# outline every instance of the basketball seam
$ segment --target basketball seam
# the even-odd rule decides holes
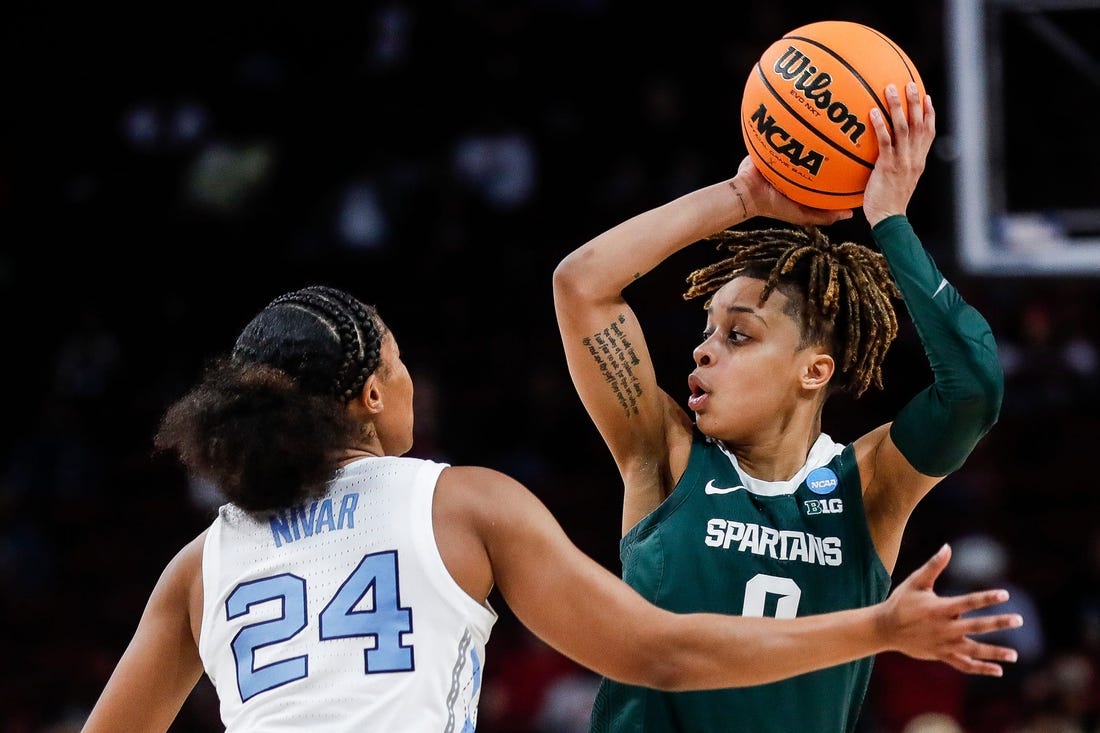
[[[915,67],[907,59],[905,54],[901,48],[889,38],[873,28],[868,28],[868,30],[877,36],[887,44],[895,53],[905,68],[909,76],[910,81],[916,81],[916,76]],[[891,133],[893,133],[893,126],[889,114],[885,114],[887,121],[890,125]]]
[[[804,122],[806,128],[835,150],[862,166],[873,170],[874,164],[846,150],[838,145],[811,125],[802,120],[801,116],[782,98],[770,83],[759,62],[754,67],[762,82],[778,103],[786,109],[794,118]]]
[[[873,33],[883,40],[893,49],[904,66],[909,75],[911,81],[916,81],[915,67],[907,58],[901,47],[886,36],[875,29],[867,28]]]

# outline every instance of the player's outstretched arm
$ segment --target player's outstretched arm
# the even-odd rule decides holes
[[[676,614],[656,607],[573,545],[547,509],[524,486],[494,471],[466,467],[455,474],[446,489],[452,499],[463,493],[478,497],[465,502],[474,514],[472,529],[481,537],[492,568],[493,580],[516,615],[532,632],[573,660],[603,675],[623,682],[668,690],[707,689],[762,684],[892,650],[923,659],[938,659],[966,673],[999,675],[1001,663],[1015,660],[1013,649],[979,643],[970,636],[1022,624],[1020,616],[1008,614],[962,618],[964,612],[1004,602],[1008,594],[995,589],[952,598],[937,597],[932,586],[951,556],[946,547],[899,586],[887,600],[874,606],[794,619],[751,618],[714,614]]]
[[[1014,662],[1017,658],[1016,650],[975,641],[972,636],[1022,625],[1023,619],[1017,613],[962,618],[962,614],[1008,601],[1009,593],[1002,589],[979,591],[952,597],[939,597],[932,586],[949,563],[952,550],[945,544],[940,550],[902,582],[885,601],[878,605],[886,635],[893,649],[915,658],[941,661],[965,673],[1000,677],[1004,669],[997,662]]]

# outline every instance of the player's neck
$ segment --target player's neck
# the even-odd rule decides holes
[[[373,457],[381,457],[385,454],[379,449],[355,447],[343,449],[340,453],[337,459],[337,467],[341,468],[353,462],[364,458]]]
[[[727,443],[727,448],[736,456],[740,467],[751,477],[764,481],[785,481],[795,476],[804,465],[811,449],[821,434],[821,419],[814,419],[802,429],[789,425],[778,426],[755,441],[731,445]]]

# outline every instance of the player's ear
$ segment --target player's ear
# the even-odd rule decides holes
[[[811,350],[808,354],[807,359],[803,362],[800,375],[800,383],[803,389],[812,390],[818,390],[824,388],[830,380],[835,370],[835,362],[832,356],[826,353]]]
[[[382,385],[378,375],[378,370],[375,370],[366,380],[360,394],[354,399],[359,405],[369,416],[373,417],[382,411],[384,407]]]

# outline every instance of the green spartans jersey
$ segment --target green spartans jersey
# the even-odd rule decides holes
[[[873,546],[864,512],[860,481],[852,447],[838,445],[823,433],[814,444],[802,469],[790,481],[764,482],[740,472],[736,458],[719,442],[696,433],[687,469],[669,497],[624,537],[620,547],[624,580],[656,605],[676,612],[707,612],[788,618],[872,605],[886,598],[891,581]],[[676,731],[695,733],[838,733],[854,731],[874,660],[870,657],[766,685],[723,690],[669,693],[603,680],[592,712],[591,733],[662,733]]]

